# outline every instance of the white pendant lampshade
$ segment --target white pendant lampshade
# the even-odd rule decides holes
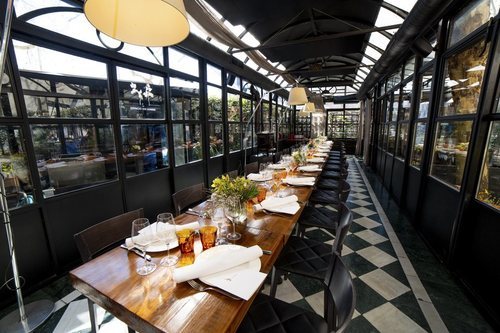
[[[315,110],[315,104],[312,102],[306,102],[303,111],[306,112],[315,112],[316,108]]]
[[[289,93],[289,97],[288,102],[289,105],[302,105],[308,102],[307,96],[305,90],[305,88],[301,87],[292,87]]]
[[[94,27],[103,33],[115,39],[131,44],[142,46],[164,46],[177,44],[185,39],[189,34],[189,25],[183,0],[86,0],[84,6],[84,12],[87,18]]]

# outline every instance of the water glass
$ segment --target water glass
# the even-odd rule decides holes
[[[142,255],[144,259],[142,266],[137,267],[136,272],[140,275],[147,275],[153,272],[156,268],[156,264],[147,261],[146,258],[147,247],[154,241],[154,233],[151,227],[147,218],[140,218],[133,221],[132,224],[131,240],[134,245],[134,247],[142,251]]]
[[[235,229],[235,224],[241,214],[241,209],[242,211],[240,199],[236,197],[234,198],[228,198],[227,203],[225,209],[225,214],[227,218],[231,221],[233,226],[233,230],[231,233],[227,234],[227,239],[232,240],[238,240],[241,238],[241,234],[237,233]]]
[[[165,266],[172,266],[176,265],[178,261],[178,257],[170,254],[170,244],[176,240],[176,229],[174,217],[171,213],[162,213],[157,215],[156,232],[157,238],[166,244],[167,248],[167,256],[160,261],[160,265]]]

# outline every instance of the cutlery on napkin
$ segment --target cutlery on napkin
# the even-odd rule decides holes
[[[300,205],[299,205],[297,196],[291,195],[292,196],[282,197],[283,198],[273,197],[267,198],[259,204],[254,205],[254,211],[260,211],[264,210],[277,213],[282,213],[286,214],[293,215],[300,209]]]
[[[198,222],[193,222],[191,223],[175,225],[176,232],[177,231],[185,229],[190,229],[199,230],[200,226]],[[131,238],[127,238],[125,241],[125,246],[130,250],[134,247],[134,243],[133,243]],[[157,221],[153,223],[149,226],[143,229],[152,228],[153,234],[156,230],[156,225]],[[139,234],[139,242],[140,240],[141,234],[140,236]],[[142,231],[141,229],[140,234]],[[171,227],[174,228],[174,226]]]

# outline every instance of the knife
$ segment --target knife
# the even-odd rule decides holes
[[[186,212],[186,214],[193,215],[200,217],[204,217],[203,216],[200,212],[196,211],[191,208],[189,208]]]
[[[121,244],[120,247],[133,252],[139,256],[146,259],[147,261],[151,261],[152,259],[150,255],[146,254],[143,257],[143,253],[137,249],[136,248],[128,249],[125,244]]]

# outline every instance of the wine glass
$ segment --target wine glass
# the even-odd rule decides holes
[[[147,275],[153,272],[156,268],[156,264],[147,261],[146,258],[147,247],[154,241],[154,234],[149,222],[148,218],[140,218],[133,221],[132,224],[131,240],[134,245],[134,247],[142,251],[142,255],[144,259],[143,265],[136,268],[136,272],[140,275]]]
[[[241,238],[241,234],[237,233],[235,229],[235,224],[241,213],[241,203],[239,199],[240,198],[235,197],[233,198],[228,198],[228,200],[227,204],[225,208],[225,213],[226,217],[230,220],[233,225],[233,230],[232,232],[227,234],[227,239],[232,240],[237,240]]]
[[[174,217],[171,213],[162,213],[157,215],[156,231],[156,235],[158,239],[166,243],[167,249],[167,256],[160,261],[160,265],[165,266],[174,266],[179,260],[177,256],[170,255],[170,244],[177,239],[176,232],[175,234],[176,229]]]

